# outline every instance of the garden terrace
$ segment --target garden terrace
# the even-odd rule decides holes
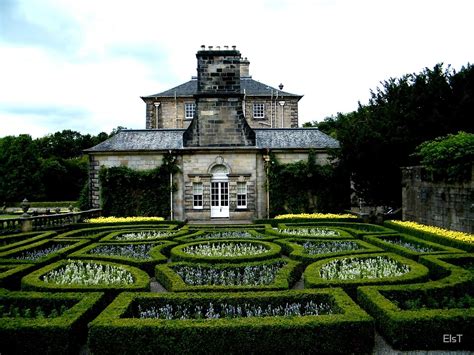
[[[70,227],[69,231],[59,230],[43,233],[21,233],[0,237],[0,287],[6,289],[0,293],[22,301],[1,299],[0,332],[0,350],[1,354],[16,353],[8,347],[17,346],[25,352],[60,353],[87,353],[114,354],[171,352],[188,353],[217,352],[224,353],[371,353],[375,326],[384,339],[397,349],[472,350],[473,344],[465,339],[472,338],[472,304],[474,284],[474,254],[470,254],[469,236],[462,235],[461,243],[453,242],[459,234],[433,235],[408,226],[389,228],[359,222],[316,220],[302,223],[289,220],[275,220],[253,225],[184,225],[167,221],[148,222],[134,218],[120,223],[84,223]],[[441,348],[439,336],[444,324],[446,333],[464,332],[461,344],[447,343]],[[103,296],[84,305],[77,321],[71,321],[81,300],[99,293]],[[53,328],[43,328],[43,313]],[[58,307],[42,306],[57,299]],[[56,328],[56,319],[63,320]],[[289,231],[282,235],[277,229]]]
[[[92,352],[103,354],[129,354],[158,352],[167,353],[193,354],[202,352],[211,353],[307,353],[308,349],[312,353],[369,353],[372,347],[374,339],[371,319],[345,294],[339,289],[311,291],[264,292],[241,294],[163,294],[159,295],[124,293],[113,302],[91,325],[89,335],[89,344]],[[308,304],[311,301],[327,310],[318,315],[267,316],[263,317],[216,317],[217,312],[222,312],[222,308],[233,309],[246,307],[253,310],[282,307],[288,304]],[[139,318],[138,308],[148,309],[166,307],[200,309],[207,309],[208,316],[210,304],[214,306],[211,319],[167,319]],[[111,344],[105,339],[116,339]]]

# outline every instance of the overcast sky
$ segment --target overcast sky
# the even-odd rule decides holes
[[[0,0],[0,136],[27,133],[35,137],[67,129],[94,134],[103,131],[110,132],[114,127],[145,128],[145,104],[139,97],[164,91],[189,80],[196,72],[196,53],[202,45],[235,45],[250,62],[250,73],[254,79],[274,87],[283,82],[285,91],[305,95],[300,102],[300,124],[357,109],[358,102],[367,103],[371,89],[375,90],[386,79],[420,71],[441,62],[452,65],[457,70],[474,59],[473,37],[474,33],[474,0],[204,0]]]

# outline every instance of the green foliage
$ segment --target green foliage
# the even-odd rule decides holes
[[[418,163],[411,154],[420,143],[445,135],[461,131],[472,132],[472,117],[474,113],[474,66],[469,65],[456,72],[450,68],[444,69],[440,63],[432,69],[427,68],[417,74],[409,74],[397,79],[392,78],[383,82],[381,87],[370,93],[371,97],[367,105],[360,105],[357,111],[332,117],[319,124],[317,127],[338,139],[341,144],[340,163],[344,170],[350,172],[355,191],[367,204],[376,205],[401,206],[401,174],[400,167]]]
[[[12,311],[11,315],[0,314],[2,320],[0,324],[0,348],[3,354],[69,354],[78,353],[86,338],[87,324],[97,312],[102,305],[103,293],[61,293],[15,292],[0,292],[0,304]]]
[[[30,135],[8,136],[0,138],[0,181],[0,201],[10,202],[21,201],[26,197],[30,201],[52,201],[77,200],[81,190],[87,178],[87,170],[88,166],[87,159],[83,154],[83,150],[91,147],[110,137],[105,133],[101,133],[97,136],[85,135],[69,130],[65,130],[33,140]]]
[[[452,134],[429,141],[423,143],[416,148],[416,154],[420,157],[421,163],[432,176],[435,181],[443,180],[451,182],[460,181],[469,181],[471,178],[471,171],[474,158],[474,133],[459,132],[456,135]]]
[[[133,170],[127,167],[120,167],[102,168],[99,174],[101,189],[101,197],[103,213],[106,216],[163,216],[165,217],[170,215],[170,173],[176,173],[178,169],[171,155],[169,153],[163,157],[163,165],[152,170],[140,171]],[[176,186],[173,186],[173,191],[176,191]]]
[[[315,161],[315,151],[310,151],[307,161],[300,161],[289,164],[280,164],[274,155],[271,155],[269,174],[270,202],[271,214],[272,216],[289,213],[332,212],[339,212],[348,206],[349,187],[350,187],[348,176],[337,164],[317,165]]]
[[[254,354],[311,353],[370,353],[373,345],[373,320],[339,289],[330,290],[311,290],[279,292],[200,294],[137,294],[125,293],[119,296],[99,317],[90,324],[89,339],[89,347],[94,354],[141,354],[160,353],[199,354],[203,353],[214,354],[239,354],[250,353]],[[143,319],[134,318],[130,311],[133,307],[163,304],[183,305],[231,303],[247,303],[264,305],[269,304],[283,304],[303,301],[301,300],[329,301],[341,311],[335,314],[297,317],[255,317],[238,319],[177,320]]]

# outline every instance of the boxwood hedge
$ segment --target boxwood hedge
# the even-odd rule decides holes
[[[335,221],[335,222],[312,222],[300,223],[292,223],[278,224],[278,227],[307,227],[311,226],[316,227],[321,227],[325,226],[332,227],[344,230],[348,232],[355,237],[360,238],[364,235],[376,235],[381,234],[394,233],[394,230],[378,225],[366,223],[361,223],[339,222]]]
[[[293,353],[304,354],[327,353],[355,353],[362,354],[371,352],[374,341],[373,320],[361,309],[340,289],[330,290],[313,290],[278,292],[238,293],[163,294],[123,293],[97,318],[90,324],[89,335],[89,346],[92,353],[103,354],[149,354],[153,353],[178,354],[272,354]],[[303,300],[330,300],[339,311],[335,314],[312,316],[235,318],[231,319],[184,320],[140,319],[131,317],[131,309],[141,304],[166,304],[179,305],[227,302],[234,304],[238,303],[265,304],[269,302],[283,304]]]
[[[346,231],[337,228],[326,226],[311,225],[307,226],[288,226],[283,224],[279,224],[277,228],[266,229],[266,234],[273,235],[279,238],[293,238],[298,237],[303,238],[326,239],[345,239],[352,238],[352,235]],[[336,235],[332,236],[315,234],[304,234],[304,230],[309,228],[318,229],[336,232]],[[282,231],[286,229],[295,230],[301,230],[303,234],[296,234],[286,233]]]
[[[2,354],[77,354],[81,346],[85,341],[87,334],[87,324],[98,312],[102,302],[103,293],[59,293],[23,292],[0,292],[0,304],[3,308],[0,325],[0,348]],[[35,311],[45,313],[44,318],[32,317]],[[15,315],[6,315],[7,310],[14,310]],[[55,314],[49,311],[55,309]],[[61,314],[61,307],[65,309]]]
[[[57,234],[55,231],[45,232],[34,232],[22,233],[10,235],[0,236],[0,252],[3,252],[20,247],[21,246],[33,243],[37,241],[52,237]]]
[[[20,283],[21,278],[38,266],[34,264],[4,264],[0,266],[0,287],[3,287],[11,289],[19,289]]]
[[[239,264],[207,264],[201,263],[199,264],[187,262],[174,262],[155,266],[155,274],[157,281],[161,283],[168,291],[178,292],[189,291],[232,291],[285,290],[291,288],[300,278],[302,270],[302,265],[298,262],[287,259],[273,259],[264,261]],[[221,270],[240,269],[247,267],[270,265],[276,264],[280,263],[283,265],[277,273],[273,282],[267,285],[226,286],[222,285],[188,285],[183,280],[172,268],[182,266],[196,267]]]

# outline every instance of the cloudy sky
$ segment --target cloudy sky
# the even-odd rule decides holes
[[[208,0],[0,0],[0,136],[27,133],[35,137],[66,129],[95,134],[103,131],[110,132],[114,127],[145,128],[145,105],[139,97],[163,91],[189,80],[196,72],[196,51],[203,45],[235,45],[250,61],[250,73],[254,79],[275,87],[283,82],[285,91],[305,95],[300,102],[300,123],[323,119],[338,112],[349,112],[356,109],[358,102],[367,103],[370,93],[385,79],[418,72],[441,62],[458,69],[474,60],[473,31],[474,0]]]

